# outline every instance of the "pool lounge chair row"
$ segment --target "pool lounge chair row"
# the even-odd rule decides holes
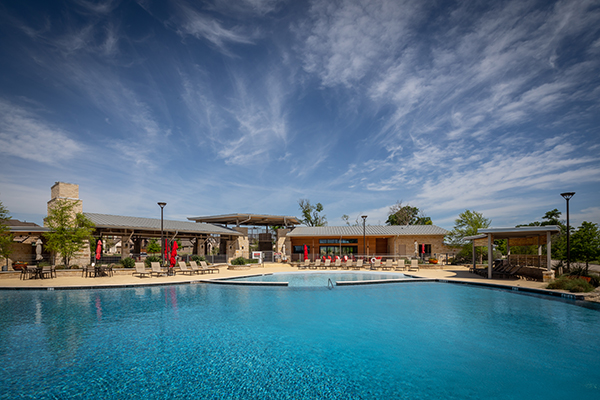
[[[159,262],[151,262],[151,269],[147,269],[144,262],[135,262],[135,270],[132,274],[133,276],[138,275],[143,278],[147,276],[152,277],[153,275],[160,276],[168,276],[168,269],[161,267]],[[199,274],[219,272],[221,271],[217,268],[208,266],[205,261],[200,261],[201,265],[199,267],[195,261],[190,261],[190,266],[188,267],[185,262],[181,261],[178,264],[180,273],[192,275],[193,274]]]
[[[372,270],[390,270],[403,271],[410,270],[408,271],[419,270],[418,260],[411,260],[410,266],[406,265],[404,259],[400,259],[396,263],[391,259],[387,259],[383,265],[380,259],[376,259],[373,264],[364,264],[363,258],[355,261],[349,260],[343,263],[341,259],[336,259],[332,265],[331,260],[328,259],[323,262],[319,258],[312,262],[307,258],[304,262],[298,265],[298,269],[338,269],[336,268],[359,270],[364,267],[365,269]]]

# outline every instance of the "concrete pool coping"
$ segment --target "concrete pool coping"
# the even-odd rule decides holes
[[[116,274],[112,277],[85,278],[77,276],[61,276],[51,279],[23,281],[19,279],[19,273],[14,273],[10,278],[3,274],[0,278],[0,290],[71,290],[117,288],[127,288],[145,286],[162,286],[180,284],[197,284],[210,283],[223,284],[227,279],[270,274],[278,272],[305,272],[286,264],[268,263],[261,266],[251,268],[256,271],[248,275],[249,270],[229,270],[221,267],[219,276],[211,274],[209,279],[206,275],[199,276],[179,275],[168,277],[139,278],[131,276],[129,270],[126,274]],[[586,295],[545,289],[546,283],[520,279],[510,280],[486,279],[469,272],[467,267],[457,266],[448,266],[441,268],[412,271],[410,275],[415,278],[425,278],[420,280],[410,279],[386,280],[380,283],[434,281],[445,283],[463,284],[488,287],[524,293],[530,293],[575,300],[587,300]],[[378,271],[379,273],[394,274],[404,273],[399,271]],[[270,282],[267,286],[285,286],[278,282]],[[345,283],[339,286],[358,284],[353,282]],[[342,272],[339,270],[331,270],[322,272]],[[367,281],[363,284],[374,284],[373,281]],[[366,272],[364,271],[349,271],[353,272]],[[248,282],[242,285],[250,285]]]

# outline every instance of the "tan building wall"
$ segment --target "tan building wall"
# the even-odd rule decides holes
[[[371,236],[367,237],[365,243],[362,236],[356,237],[344,236],[343,239],[356,239],[358,243],[350,244],[342,244],[341,247],[356,246],[359,255],[363,255],[363,250],[366,250],[366,256],[377,255],[394,255],[408,257],[419,256],[415,252],[415,240],[418,245],[423,244],[431,245],[431,254],[442,254],[454,252],[451,248],[443,244],[444,235],[425,235],[421,236],[407,235],[406,236],[378,237]],[[340,246],[336,244],[320,244],[319,239],[340,239],[338,238],[327,236],[329,237],[294,237],[290,238],[289,251],[292,252],[293,246],[301,246],[305,245],[309,246],[311,259],[319,254],[319,250],[321,246]],[[382,239],[387,240],[387,251],[376,251],[378,239],[381,245]]]

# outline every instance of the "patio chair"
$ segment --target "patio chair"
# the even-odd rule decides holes
[[[341,259],[337,258],[335,261],[335,262],[331,267],[331,269],[335,269],[343,267],[342,266]]]
[[[201,266],[203,271],[212,273],[215,272],[220,273],[220,272],[219,268],[213,267],[209,267],[206,261],[200,261]]]
[[[377,269],[381,268],[381,259],[375,258],[375,260],[373,264],[371,265],[370,269],[373,270],[379,270]]]
[[[200,266],[199,267],[195,261],[191,261],[190,260],[189,265],[192,270],[193,271],[198,274],[203,274],[205,271]]]
[[[178,264],[180,271],[185,274],[186,273],[190,274],[191,275],[195,273],[196,272],[191,269],[188,269],[186,263],[183,261],[179,261]]]
[[[167,271],[161,267],[159,262],[151,262],[151,270],[150,274],[151,276],[155,274],[156,274],[157,277],[161,275],[167,275]]]
[[[298,264],[298,268],[301,269],[305,269],[309,268],[310,264],[310,258],[309,260],[308,258],[304,260],[304,263]]]
[[[147,270],[144,262],[136,262],[135,265],[135,270],[132,274],[132,275],[136,275],[136,274],[140,276],[140,278],[146,276],[151,276],[151,271]]]
[[[343,263],[342,264],[342,269],[350,269],[352,267],[353,263],[353,262],[350,258]]]
[[[84,266],[82,269],[82,277],[86,277],[90,276],[95,277],[95,266],[93,266],[91,264]]]
[[[360,270],[363,266],[363,259],[361,258],[356,261],[356,265],[353,266],[353,269],[356,270]]]
[[[111,278],[114,274],[113,269],[114,268],[114,264],[106,264],[108,265],[103,265],[103,269],[107,276],[111,276]]]
[[[405,261],[404,259],[400,259],[397,261],[397,265],[395,269],[397,271],[405,271],[406,269]]]
[[[393,268],[393,260],[391,259],[386,259],[385,264],[382,265],[382,270],[392,270]]]
[[[420,269],[418,262],[418,260],[414,259],[412,259],[411,262],[411,264],[409,268],[409,271],[418,270]]]
[[[326,269],[331,266],[331,259],[326,259],[324,263],[324,264],[321,265],[321,269]]]
[[[56,277],[56,275],[55,266],[44,266],[43,268],[42,266],[41,277],[43,278],[47,278],[47,277],[51,278]]]
[[[314,263],[311,263],[310,266],[311,269],[316,269],[321,266],[321,259],[319,258],[315,260]]]

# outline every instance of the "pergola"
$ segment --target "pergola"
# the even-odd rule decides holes
[[[225,226],[232,225],[238,227],[242,225],[251,226],[291,226],[300,225],[301,223],[296,217],[258,214],[248,214],[237,213],[233,214],[229,214],[212,216],[190,217],[187,219],[199,223],[220,224]]]
[[[499,228],[481,229],[477,235],[466,237],[464,239],[472,241],[473,247],[473,268],[476,268],[475,249],[476,246],[488,246],[488,279],[492,278],[493,241],[496,239],[507,239],[507,246],[509,262],[511,262],[510,246],[519,246],[538,245],[537,266],[540,267],[545,264],[548,272],[551,272],[551,235],[560,232],[560,227],[556,225],[549,225],[547,226],[531,226],[511,228]],[[542,246],[546,244],[546,258],[544,263],[542,255]],[[520,262],[518,255],[514,255],[511,261]]]
[[[95,225],[95,235],[104,236],[120,236],[124,243],[133,237],[138,238],[161,238],[161,220],[157,219],[90,213],[84,213]],[[219,226],[203,223],[199,224],[185,221],[163,220],[163,231],[166,237],[173,236],[182,239],[188,239],[197,243],[201,243],[211,237],[218,237],[228,240],[234,240],[242,234],[233,230]],[[139,251],[139,241],[136,240],[137,251]]]

